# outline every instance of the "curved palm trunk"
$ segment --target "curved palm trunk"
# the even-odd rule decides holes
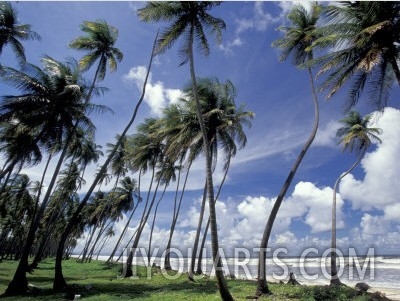
[[[62,270],[62,258],[64,251],[65,244],[70,234],[74,227],[79,221],[79,216],[82,210],[86,204],[95,188],[99,182],[103,174],[106,170],[113,157],[120,146],[126,134],[132,125],[136,118],[137,113],[142,102],[145,94],[146,86],[150,71],[151,66],[153,59],[156,40],[158,36],[158,32],[155,38],[145,79],[143,86],[142,93],[136,105],[133,113],[128,123],[124,129],[119,139],[113,149],[110,153],[93,182],[84,198],[82,200],[67,225],[62,235],[57,249],[55,267],[55,275],[53,285],[53,289],[56,290],[64,289],[66,286],[66,282],[63,275]]]
[[[32,220],[28,233],[26,240],[23,247],[20,260],[16,271],[12,280],[9,284],[4,294],[8,296],[26,294],[28,288],[28,284],[26,276],[26,272],[29,271],[29,267],[28,260],[33,244],[35,237],[36,232],[39,226],[40,222],[48,203],[57,178],[67,153],[68,148],[64,147],[56,166],[52,177],[45,195],[35,217]],[[71,134],[67,139],[66,144],[70,144],[69,143],[72,137]]]
[[[89,252],[87,257],[86,258],[86,262],[88,262],[90,263],[96,250],[97,245],[105,232],[111,225],[113,222],[111,219],[108,223],[104,222],[102,226],[99,230],[99,232]]]
[[[341,180],[346,176],[360,163],[366,152],[366,148],[365,147],[357,160],[348,170],[338,177],[334,185],[333,192],[332,214],[332,218],[331,249],[332,249],[331,256],[331,276],[330,285],[337,286],[342,284],[337,274],[336,251],[335,253],[336,247],[336,197],[338,186]]]
[[[164,269],[169,270],[173,269],[172,268],[170,262],[170,251],[172,243],[172,239],[176,225],[180,211],[181,206],[186,186],[189,173],[192,162],[190,162],[185,178],[179,201],[176,212],[174,206],[174,214],[170,229],[169,239],[167,245],[165,255],[164,265]],[[179,182],[177,185],[177,192],[179,188]],[[180,179],[180,174],[179,177]]]
[[[139,200],[136,205],[132,211],[127,221],[121,234],[118,239],[117,243],[116,243],[114,248],[106,262],[108,263],[113,261],[113,258],[122,240],[126,233],[128,227],[135,212],[138,206],[139,202]]]
[[[311,133],[308,139],[300,153],[291,169],[287,178],[283,185],[279,194],[274,204],[268,219],[263,235],[260,246],[260,250],[258,268],[258,276],[256,292],[256,296],[271,294],[267,284],[266,275],[266,251],[268,247],[268,244],[273,225],[281,204],[300,164],[305,155],[307,151],[311,145],[316,135],[318,127],[319,121],[319,107],[311,69],[308,69],[311,85],[313,97],[314,111],[314,125]]]
[[[151,256],[151,251],[152,239],[154,227],[159,205],[162,200],[166,190],[167,186],[166,184],[163,191],[163,192],[159,200],[156,205],[155,210],[153,217],[151,229],[149,239],[148,250],[147,254],[148,262],[148,266],[150,266]]]
[[[197,228],[195,237],[194,242],[192,253],[190,266],[188,272],[188,278],[193,281],[194,279],[194,269],[197,256],[198,244],[199,241],[202,224],[204,217],[205,208],[207,197],[207,184],[205,184],[203,192],[203,197],[200,212]]]
[[[211,230],[212,252],[213,261],[215,268],[215,272],[221,298],[225,301],[234,300],[228,289],[222,268],[222,264],[219,251],[216,209],[215,211],[214,192],[212,170],[211,148],[207,136],[207,129],[206,131],[197,89],[197,84],[194,66],[193,46],[194,30],[195,24],[191,24],[189,40],[189,53],[190,73],[192,81],[194,98],[196,103],[197,114],[204,144],[204,153],[206,160],[206,181],[208,198],[210,215]]]
[[[157,182],[150,205],[147,211],[146,210],[144,211],[144,215],[141,220],[131,248],[126,262],[126,272],[124,276],[125,277],[129,277],[133,276],[132,266],[133,260],[134,255],[139,244],[140,238],[149,217],[152,209],[154,205],[161,179],[161,175]],[[164,167],[164,164],[161,169],[162,171]],[[154,167],[153,169],[153,177],[154,175]],[[149,196],[150,194],[150,189],[149,191]]]
[[[210,218],[208,218],[206,226],[204,230],[202,242],[199,250],[199,254],[197,264],[196,274],[200,275],[201,273],[202,275],[202,267],[201,269],[203,256],[203,251],[208,233],[209,228],[210,224]],[[227,166],[225,170],[224,175],[218,190],[215,200],[216,203],[218,199],[221,191],[226,179],[230,165],[231,156],[229,156],[228,159]]]

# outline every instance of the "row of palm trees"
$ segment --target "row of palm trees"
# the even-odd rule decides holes
[[[127,136],[144,96],[148,73],[140,97],[129,121],[115,144],[111,145],[106,158],[84,197],[80,200],[76,196],[86,166],[99,160],[99,148],[94,141],[94,128],[88,113],[108,110],[92,103],[91,99],[103,90],[96,84],[105,78],[107,66],[113,71],[124,56],[115,46],[118,30],[103,21],[83,22],[81,29],[87,34],[72,41],[70,47],[89,52],[79,62],[72,60],[62,64],[48,56],[42,58],[43,68],[27,64],[23,71],[2,65],[2,79],[21,91],[21,95],[4,97],[0,108],[1,124],[1,148],[5,161],[0,176],[2,196],[11,192],[11,184],[24,180],[19,172],[22,168],[39,163],[47,154],[47,162],[57,159],[56,168],[44,196],[41,195],[44,180],[37,184],[23,216],[23,222],[16,228],[6,225],[14,232],[26,230],[24,246],[18,252],[19,266],[5,294],[25,293],[27,286],[28,257],[32,252],[35,239],[42,230],[42,241],[46,236],[46,224],[51,223],[57,213],[65,216],[65,223],[56,252],[56,263],[54,289],[64,288],[66,283],[62,274],[61,261],[66,250],[82,232],[82,224],[90,228],[95,244],[88,243],[83,257],[93,256],[96,245],[112,220],[111,210],[118,187],[103,195],[99,191],[92,196],[93,192],[105,180],[108,170],[116,174],[116,182],[130,170],[138,175],[137,187],[131,186],[131,202],[120,210],[132,209],[129,222],[139,203],[145,200],[139,224],[132,245],[134,251],[152,211],[162,199],[157,193],[161,188],[165,189],[175,179],[174,174],[178,170],[177,190],[172,218],[170,240],[178,218],[182,196],[178,197],[179,180],[182,170],[188,172],[193,161],[201,153],[205,156],[205,200],[209,201],[212,250],[219,290],[223,300],[233,300],[225,281],[218,252],[218,239],[213,174],[218,151],[223,149],[226,172],[237,148],[245,145],[246,141],[242,126],[250,123],[252,113],[236,107],[234,89],[230,81],[222,84],[215,79],[200,79],[196,77],[193,46],[197,43],[205,56],[211,52],[204,28],[215,34],[219,43],[225,23],[208,12],[222,2],[150,2],[137,11],[139,18],[146,22],[171,22],[155,40],[147,71],[150,71],[153,55],[165,53],[181,36],[184,40],[182,50],[184,64],[189,63],[191,82],[185,90],[185,98],[178,104],[166,108],[161,119],[146,119],[133,136]],[[283,185],[266,225],[260,250],[266,250],[274,221],[295,174],[315,136],[319,123],[317,91],[312,70],[318,66],[317,79],[322,79],[321,87],[332,97],[344,85],[350,85],[348,108],[353,107],[358,101],[365,86],[369,87],[368,94],[380,109],[387,104],[389,92],[395,79],[400,78],[397,64],[399,37],[398,2],[364,2],[360,1],[322,6],[314,4],[310,12],[297,5],[288,15],[289,26],[280,27],[285,36],[272,45],[282,49],[282,61],[292,55],[295,66],[307,68],[310,78],[315,116],[314,127]],[[18,25],[15,11],[9,2],[0,2],[0,37],[1,49],[6,45],[18,45],[16,53],[23,63],[23,48],[18,39],[39,38],[27,25]],[[380,130],[368,128],[368,121],[356,116],[357,123],[347,128],[358,134],[343,140],[345,146],[359,141],[362,150],[367,148]],[[265,252],[260,252],[257,295],[270,293],[265,277]],[[144,172],[150,172],[152,180],[146,196],[141,196],[140,178]],[[92,204],[96,204],[96,197],[104,204],[85,222],[84,213]],[[98,62],[93,80],[88,84],[81,74]],[[66,168],[66,178],[76,180],[61,185],[61,166]],[[5,206],[3,201],[0,205],[0,213],[14,211]],[[332,246],[335,239],[335,224],[333,215]],[[135,148],[141,150],[128,155],[126,149]],[[334,269],[336,263],[332,260],[332,280],[336,276]],[[64,206],[62,211],[54,211],[54,206]],[[335,185],[334,198],[337,187],[342,175]],[[132,204],[136,192],[138,201]],[[323,54],[315,58],[314,53]],[[24,202],[19,197],[17,203]]]

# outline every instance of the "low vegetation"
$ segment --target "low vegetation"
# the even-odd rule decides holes
[[[142,266],[136,267],[138,279],[118,279],[122,266],[114,264],[110,264],[100,261],[93,261],[89,263],[79,263],[72,259],[65,261],[65,274],[70,285],[68,291],[55,294],[52,290],[52,283],[54,260],[44,260],[32,275],[28,276],[31,294],[30,296],[8,297],[1,299],[6,301],[47,300],[73,300],[76,295],[81,295],[81,300],[111,301],[116,300],[120,301],[127,300],[176,300],[221,300],[215,279],[204,277],[193,282],[188,281],[186,274],[182,274],[176,280],[172,271],[167,278],[158,268],[151,268],[151,271]],[[374,300],[388,300],[376,295],[361,293],[354,289],[347,287],[334,288],[327,286],[297,286],[271,283],[270,285],[273,295],[260,298],[259,300],[353,300],[361,301]],[[237,300],[247,300],[254,294],[254,281],[236,280],[228,280],[228,287]],[[13,261],[2,261],[0,265],[0,291],[4,291],[10,280],[17,263]]]

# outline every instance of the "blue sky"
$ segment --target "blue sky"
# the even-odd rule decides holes
[[[290,61],[283,63],[278,60],[279,50],[272,48],[271,43],[282,35],[276,28],[285,22],[284,16],[293,2],[225,2],[210,13],[225,20],[227,26],[221,45],[217,46],[210,35],[211,54],[206,59],[196,52],[195,63],[197,75],[203,77],[217,77],[220,81],[231,80],[237,89],[237,104],[244,103],[247,109],[256,113],[252,128],[246,130],[248,141],[246,148],[240,151],[234,159],[217,208],[221,246],[227,249],[236,246],[258,247],[270,209],[291,166],[307,138],[313,124],[313,110],[308,73],[291,65]],[[143,6],[144,2],[51,2],[21,1],[13,3],[21,23],[28,24],[41,35],[42,41],[24,42],[25,50],[29,62],[40,65],[40,57],[46,54],[58,60],[72,57],[79,59],[84,53],[67,48],[68,42],[82,34],[79,28],[80,22],[103,19],[120,30],[116,46],[125,54],[115,73],[109,73],[101,84],[110,89],[103,97],[94,99],[95,103],[106,104],[116,113],[92,117],[97,127],[97,143],[103,145],[114,140],[115,135],[120,133],[127,121],[138,98],[153,39],[160,24],[147,24],[139,22],[135,10]],[[375,126],[383,129],[381,146],[373,146],[357,170],[343,180],[339,190],[338,203],[338,247],[345,249],[353,245],[362,252],[373,246],[377,248],[377,253],[400,254],[400,204],[398,200],[400,193],[400,164],[398,158],[400,147],[400,128],[399,87],[393,86],[389,104],[391,108],[374,116]],[[356,156],[340,152],[335,135],[339,121],[343,116],[345,90],[329,101],[319,94],[321,112],[319,133],[313,145],[303,161],[278,215],[272,235],[272,246],[287,247],[294,255],[309,247],[328,248],[330,241],[330,215],[333,185],[337,177],[354,162]],[[179,68],[178,42],[171,50],[155,59],[144,103],[140,109],[136,125],[148,117],[157,117],[165,106],[180,95],[180,91],[190,80],[187,64]],[[182,214],[175,236],[175,243],[183,248],[192,246],[204,181],[204,162],[198,159],[189,180],[190,191],[185,196]],[[171,216],[173,192],[169,192],[161,205],[154,243],[161,248],[165,245]],[[4,65],[12,65],[15,59],[7,46],[0,57]],[[40,178],[42,165],[25,171],[34,179]],[[372,113],[375,108],[362,102],[358,108],[363,113]],[[0,83],[1,94],[15,93]],[[218,168],[215,175],[216,187],[223,174]],[[125,223],[123,219],[116,227],[117,235]],[[130,233],[134,232],[135,222],[131,223]],[[92,72],[87,72],[88,79],[92,78]],[[143,238],[144,246],[147,239],[146,234]],[[94,165],[88,175],[96,169]]]

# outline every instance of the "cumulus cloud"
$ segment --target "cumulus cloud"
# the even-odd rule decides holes
[[[163,108],[165,108],[168,104],[177,102],[179,98],[183,96],[183,92],[178,89],[173,89],[165,88],[163,82],[159,81],[153,82],[152,73],[150,72],[148,80],[146,87],[146,91],[145,95],[144,100],[148,105],[153,113],[157,116],[161,116]],[[126,81],[135,83],[138,89],[141,90],[143,87],[147,70],[145,66],[132,67],[129,72],[124,76],[124,80]]]
[[[319,188],[312,183],[308,182],[299,182],[296,186],[294,191],[289,201],[291,206],[299,203],[304,205],[303,212],[306,212],[304,221],[311,229],[312,233],[327,231],[331,229],[331,213],[332,207],[333,189],[329,187]],[[337,197],[337,228],[344,228],[343,214],[341,209],[343,205],[343,201],[339,194]]]
[[[375,209],[379,210],[383,212],[383,218],[389,220],[398,220],[399,216],[395,214],[399,208],[398,201],[398,197],[400,193],[400,162],[397,157],[400,151],[400,111],[392,108],[386,108],[383,114],[381,113],[374,118],[375,122],[371,126],[383,129],[380,136],[382,143],[378,145],[375,150],[367,154],[361,163],[361,167],[365,175],[363,179],[356,179],[353,175],[349,175],[344,178],[340,186],[340,192],[344,198],[351,202],[353,209],[357,210],[360,209],[364,211]]]

